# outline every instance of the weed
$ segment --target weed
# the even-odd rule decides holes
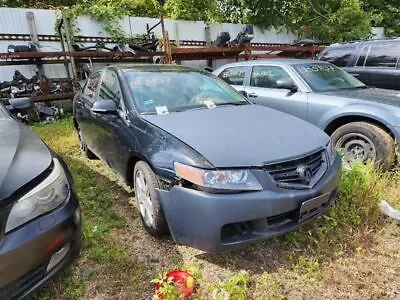
[[[228,278],[212,284],[208,286],[208,291],[211,296],[213,300],[226,300],[230,299],[235,300],[243,300],[248,298],[249,287],[251,280],[250,274],[246,271],[241,270],[239,273]]]

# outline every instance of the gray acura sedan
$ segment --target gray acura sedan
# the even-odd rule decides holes
[[[330,135],[335,147],[341,150],[346,165],[350,165],[355,161],[361,161],[365,163],[372,160],[385,168],[390,167],[395,157],[395,140],[400,140],[400,91],[378,89],[367,86],[351,75],[329,63],[306,60],[284,59],[270,59],[265,60],[227,64],[213,72],[239,91],[245,94],[252,102],[285,112],[316,125]]]
[[[91,75],[82,91],[77,94],[74,100],[74,123],[79,135],[81,148],[91,158],[98,157],[108,164],[129,185],[134,188],[138,209],[145,228],[151,235],[158,236],[170,231],[176,242],[208,251],[217,251],[278,235],[297,228],[327,211],[335,196],[340,177],[341,162],[325,133],[311,124],[281,112],[252,104],[228,85],[214,76],[194,69],[170,65],[122,65],[109,67]]]

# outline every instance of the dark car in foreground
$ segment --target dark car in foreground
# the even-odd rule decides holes
[[[319,56],[319,60],[329,62],[343,69],[356,77],[365,84],[379,88],[400,90],[400,38],[395,39],[375,40],[368,40],[345,43],[334,44],[324,49]]]
[[[275,236],[297,228],[327,211],[335,196],[340,177],[341,162],[325,133],[312,125],[289,115],[261,106],[253,105],[228,85],[214,76],[194,69],[170,65],[111,66],[92,74],[83,90],[74,97],[74,122],[79,134],[81,147],[91,157],[99,157],[121,176],[127,184],[134,188],[138,207],[144,226],[151,235],[158,236],[170,231],[175,242],[208,251],[219,251],[250,242]]]
[[[400,92],[369,87],[339,68],[329,63],[297,59],[270,59],[266,60],[228,64],[214,71],[214,74],[231,84],[239,91],[246,94],[252,102],[282,111],[307,121],[319,127],[332,137],[333,144],[343,155],[345,164],[350,165],[357,161],[366,163],[372,160],[384,168],[389,168],[395,159],[395,141],[400,139]]]
[[[62,160],[49,150],[45,144],[27,127],[12,117],[0,102],[0,299],[20,299],[27,296],[51,279],[78,256],[81,245],[80,211],[78,201],[74,193],[72,180],[69,172]]]

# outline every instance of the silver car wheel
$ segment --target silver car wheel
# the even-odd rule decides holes
[[[344,163],[347,166],[351,166],[354,162],[358,161],[364,164],[366,164],[371,161],[375,161],[376,157],[376,151],[374,143],[366,136],[362,134],[358,133],[351,133],[343,136],[338,140],[336,144],[336,148],[340,149],[342,152]]]
[[[140,169],[136,174],[135,181],[135,185],[136,197],[138,204],[140,213],[146,225],[150,227],[154,227],[154,211],[153,204],[150,197],[150,190],[147,184],[146,179],[143,172]]]

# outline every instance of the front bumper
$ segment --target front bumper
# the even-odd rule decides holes
[[[231,249],[237,246],[279,235],[295,229],[321,215],[329,209],[331,202],[335,198],[341,175],[341,160],[338,154],[334,163],[327,171],[316,186],[311,189],[297,190],[281,189],[277,191],[266,190],[259,192],[228,194],[213,194],[181,187],[176,185],[169,191],[159,190],[158,194],[173,238],[178,244],[184,244],[209,252],[216,252]],[[306,201],[317,197],[320,204],[309,218],[300,217],[299,215],[302,204]]]
[[[0,242],[0,299],[21,299],[29,295],[40,287],[73,261],[79,255],[82,237],[80,219],[80,212],[77,199],[73,191],[71,191],[69,198],[64,205],[49,213],[34,220],[18,229],[6,234]],[[69,249],[60,257],[60,261],[48,270],[51,257],[61,249]]]

